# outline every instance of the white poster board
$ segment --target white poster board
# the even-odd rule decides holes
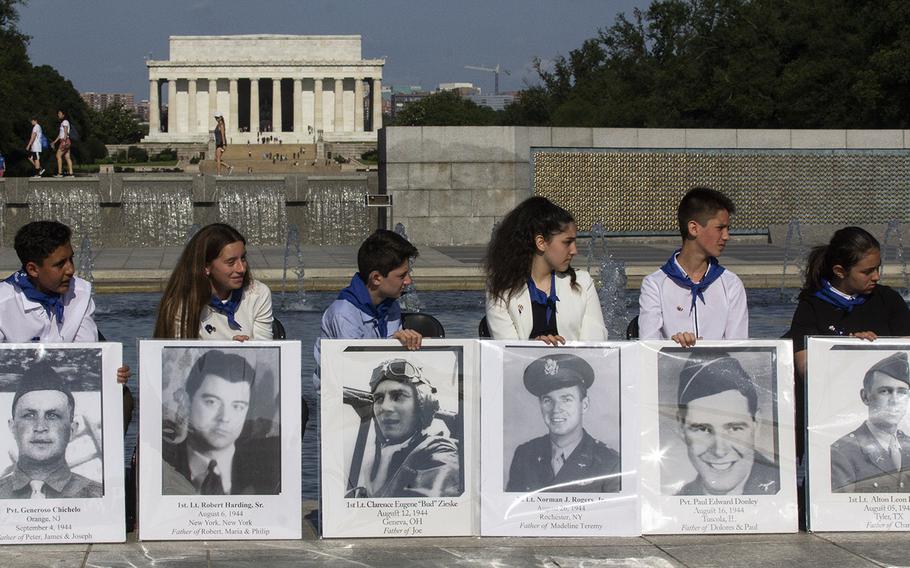
[[[146,540],[192,540],[301,539],[301,454],[300,341],[141,341],[139,345],[141,390],[140,405],[140,439],[139,538]]]
[[[792,344],[788,341],[751,340],[747,341],[699,341],[696,347],[684,349],[671,341],[642,341],[641,406],[642,445],[641,484],[643,507],[642,529],[645,534],[760,533],[794,532],[798,531],[795,459]]]
[[[873,342],[850,338],[811,337],[808,341],[808,390],[807,395],[809,528],[814,531],[910,531],[910,437],[910,418],[907,414],[910,386],[910,372],[907,365],[910,343],[907,339],[880,338]],[[896,442],[894,455],[890,441]]]
[[[408,351],[396,340],[373,341],[323,340],[321,346],[321,448],[322,534],[326,537],[462,536],[475,534],[476,429],[477,340],[424,340],[419,351]]]
[[[553,348],[538,342],[485,341],[481,343],[482,399],[481,535],[488,536],[634,536],[640,534],[640,505],[638,483],[639,442],[637,393],[638,349],[637,343],[575,343]]]
[[[10,425],[0,432],[0,508],[0,544],[27,544],[125,542],[122,389],[116,380],[122,349],[120,343],[30,344],[0,344],[0,420]]]

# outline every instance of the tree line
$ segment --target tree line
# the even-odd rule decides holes
[[[910,3],[894,0],[654,0],[646,9],[618,15],[615,20],[566,56],[558,56],[550,66],[536,60],[539,83],[523,89],[517,101],[500,112],[481,112],[441,92],[406,108],[394,124],[444,125],[449,124],[615,127],[734,128],[908,128],[910,112]],[[457,104],[466,110],[457,114]]]
[[[72,152],[77,163],[91,163],[108,155],[104,143],[126,143],[137,142],[143,134],[136,118],[131,112],[121,107],[110,107],[104,111],[96,112],[87,106],[71,82],[52,67],[45,65],[36,66],[31,63],[27,50],[29,38],[18,29],[18,6],[24,4],[24,0],[0,0],[0,114],[0,149],[6,158],[8,175],[29,175],[32,169],[27,162],[25,146],[29,139],[31,130],[30,119],[35,116],[50,140],[55,139],[58,122],[56,110],[64,110],[80,137],[80,141],[74,144]],[[53,159],[46,151],[41,160]]]

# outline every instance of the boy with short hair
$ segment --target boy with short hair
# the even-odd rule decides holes
[[[358,271],[353,277],[349,286],[342,290],[337,298],[322,315],[321,333],[314,346],[316,369],[312,378],[318,394],[320,390],[320,349],[321,339],[376,339],[396,338],[408,349],[415,350],[420,348],[422,337],[417,331],[401,329],[401,310],[397,300],[411,282],[409,271],[409,259],[419,256],[418,250],[403,237],[391,231],[378,229],[361,244],[358,253]]]
[[[686,193],[679,205],[677,215],[683,246],[674,252],[661,268],[643,279],[640,296],[639,337],[643,339],[672,339],[684,347],[694,346],[697,339],[748,339],[748,316],[745,290],[740,278],[720,265],[717,258],[722,252],[729,237],[730,215],[736,211],[733,202],[721,192],[706,187],[696,187]]]
[[[98,340],[98,331],[92,317],[95,307],[91,294],[91,285],[75,275],[70,227],[56,221],[35,221],[22,226],[15,235],[14,246],[22,267],[0,283],[0,342],[93,342]]]

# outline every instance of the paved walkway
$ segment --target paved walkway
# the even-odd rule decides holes
[[[910,539],[902,534],[866,533],[844,533],[730,536],[716,535],[688,536],[653,536],[633,538],[434,538],[318,540],[312,521],[315,502],[305,502],[304,539],[296,541],[228,541],[136,542],[135,533],[130,533],[127,544],[0,546],[0,565],[8,568],[55,567],[255,567],[259,568],[315,566],[328,567],[513,567],[569,568],[622,566],[664,568],[677,567],[716,567],[729,568],[762,566],[788,568],[877,567],[910,565]]]
[[[99,291],[156,291],[162,289],[180,253],[181,248],[107,248],[93,252],[93,277]],[[482,262],[485,246],[422,246],[413,273],[421,290],[483,289]],[[788,253],[784,247],[751,240],[740,240],[729,244],[721,260],[724,265],[738,274],[749,288],[772,288],[781,286],[784,260]],[[305,287],[309,290],[336,290],[346,286],[356,268],[356,246],[304,246],[303,253],[306,274]],[[622,239],[609,240],[610,252],[616,260],[625,262],[629,288],[638,288],[642,277],[657,269],[678,245],[675,239],[647,242]],[[252,247],[248,248],[248,257],[257,277],[266,281],[275,290],[281,290],[284,270],[284,247]],[[9,272],[17,268],[18,262],[12,249],[3,247],[0,251],[0,273]],[[787,268],[786,285],[795,287],[800,284],[799,270],[791,259]],[[587,267],[587,241],[581,240],[579,248],[581,252],[574,264],[581,268]],[[889,270],[886,265],[886,273],[895,278],[886,278],[885,282],[904,286],[899,267]],[[288,273],[289,288],[297,288],[293,257]],[[599,264],[595,261],[593,272],[597,273]]]

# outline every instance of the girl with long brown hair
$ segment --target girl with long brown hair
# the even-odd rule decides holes
[[[272,306],[270,289],[253,278],[247,262],[245,238],[231,226],[221,223],[206,225],[191,238],[177,262],[160,301],[154,334],[156,338],[232,339],[241,341],[251,339],[272,339]]]

